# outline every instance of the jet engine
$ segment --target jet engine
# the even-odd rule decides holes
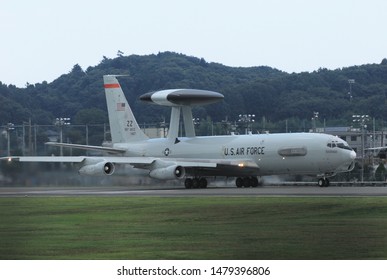
[[[79,174],[84,175],[111,175],[114,173],[115,169],[114,163],[108,162],[103,161],[95,164],[88,164],[79,169]]]
[[[150,171],[149,176],[156,179],[166,180],[175,179],[179,179],[184,178],[185,174],[185,170],[184,167],[176,165],[160,168],[157,168]]]

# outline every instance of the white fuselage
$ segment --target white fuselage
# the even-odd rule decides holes
[[[174,159],[220,159],[225,161],[230,160],[251,160],[260,168],[256,175],[261,176],[275,174],[309,174],[325,176],[332,175],[337,173],[350,171],[353,167],[353,161],[356,156],[355,152],[351,150],[346,142],[339,138],[331,135],[311,133],[289,133],[287,134],[269,134],[247,135],[214,136],[202,137],[180,137],[177,142],[166,138],[150,139],[145,141],[135,142],[129,144],[115,144],[114,147],[122,148],[126,148],[127,152],[125,156],[150,157],[164,158],[169,160]]]

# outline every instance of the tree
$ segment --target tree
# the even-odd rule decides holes
[[[107,118],[106,112],[100,109],[96,108],[90,108],[88,109],[82,109],[78,111],[74,118],[74,123],[77,124],[102,124],[107,123],[108,119]]]
[[[375,177],[377,181],[385,181],[385,179],[386,181],[387,171],[383,163],[380,163],[375,172]]]
[[[85,118],[95,122],[93,117],[86,117],[82,111],[94,108],[107,115],[102,78],[106,74],[130,74],[119,79],[126,96],[139,122],[159,122],[161,116],[169,117],[169,109],[156,106],[149,106],[138,101],[138,96],[150,91],[171,88],[195,88],[217,91],[225,95],[224,102],[204,107],[199,111],[201,120],[209,116],[216,122],[228,116],[231,122],[240,114],[249,113],[276,123],[292,119],[310,121],[312,111],[319,111],[321,119],[325,119],[327,123],[343,125],[350,121],[350,116],[355,113],[368,114],[373,117],[387,119],[387,58],[379,64],[372,64],[333,70],[321,69],[311,73],[290,74],[268,67],[230,67],[217,63],[208,63],[203,59],[170,52],[165,52],[155,55],[136,55],[126,56],[122,54],[112,59],[104,57],[99,65],[87,68],[85,73],[77,63],[73,66],[70,72],[62,75],[51,83],[43,82],[21,89],[11,85],[0,84],[0,119],[4,122],[10,121],[16,124],[29,119],[46,121],[50,116],[65,116],[75,120],[76,114],[79,122],[85,122]],[[348,79],[355,79],[357,83],[353,87],[354,98],[351,103],[348,97]],[[40,116],[35,116],[38,111]]]

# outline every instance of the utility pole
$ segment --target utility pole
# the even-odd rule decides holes
[[[316,119],[318,119],[319,113],[320,112],[313,112],[313,118],[312,116],[313,126],[313,132],[316,132],[317,131],[316,124]]]
[[[252,132],[252,123],[256,122],[255,121],[255,114],[240,114],[239,116],[238,123],[241,123],[244,127],[245,125],[245,134],[249,134],[247,133]]]
[[[361,130],[361,161],[362,165],[361,170],[361,181],[363,184],[364,180],[364,168],[365,148],[365,136],[367,125],[366,123],[369,121],[369,115],[353,115],[353,122],[358,123],[360,124]]]
[[[60,143],[63,143],[63,126],[68,125],[70,125],[70,118],[65,117],[67,118],[59,117],[61,118],[56,118],[54,124],[59,127],[60,131]],[[63,156],[63,148],[61,145],[60,150],[60,156]]]
[[[348,79],[349,86],[349,90],[348,95],[349,95],[350,103],[351,103],[353,97],[352,92],[352,84],[356,83],[355,82],[355,79]]]
[[[14,129],[14,124],[12,123],[8,123],[6,127],[7,135],[7,155],[10,156],[11,156],[10,137],[10,132],[14,130],[15,128]]]

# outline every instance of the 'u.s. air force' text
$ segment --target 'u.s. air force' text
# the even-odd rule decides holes
[[[255,147],[225,147],[223,151],[224,155],[227,156],[242,156],[247,155],[245,156],[252,155],[264,155],[264,148],[266,147],[261,146],[257,146]]]

